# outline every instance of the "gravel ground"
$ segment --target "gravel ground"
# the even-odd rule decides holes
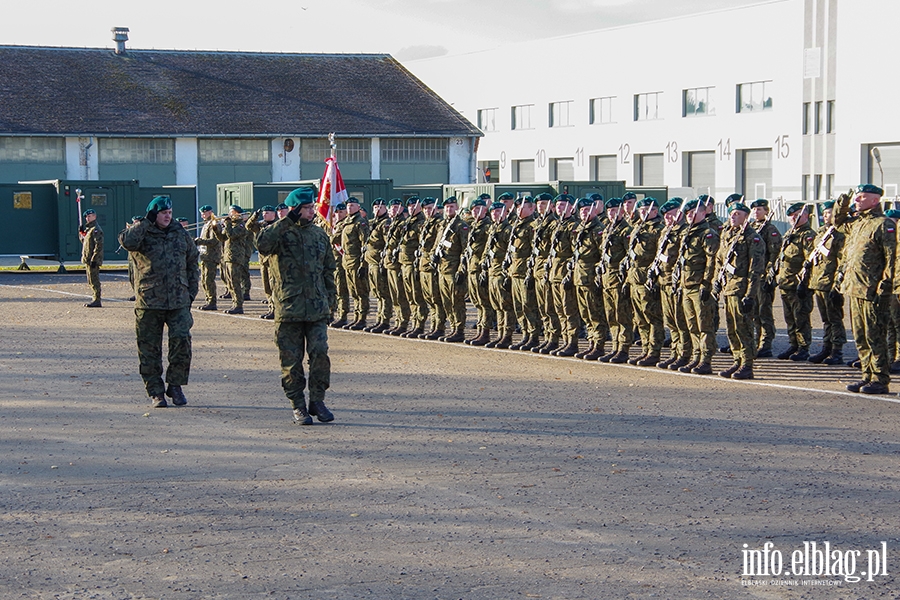
[[[295,427],[280,385],[271,321],[257,319],[265,307],[252,301],[244,318],[195,311],[193,367],[186,408],[150,409],[138,375],[129,287],[122,274],[104,273],[104,309],[81,308],[88,291],[82,274],[2,273],[0,279],[0,552],[0,597],[11,598],[894,598],[898,596],[900,406],[896,396],[866,397],[841,391],[855,371],[762,360],[753,383],[730,380],[343,331],[331,332],[332,388],[326,401],[337,417],[333,424]],[[869,570],[866,551],[887,548],[887,575],[853,583],[840,576],[742,576],[744,551],[773,543],[787,569],[805,541],[828,542],[847,557],[860,550],[854,573]],[[720,354],[715,367],[731,363]]]

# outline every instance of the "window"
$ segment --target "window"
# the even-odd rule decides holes
[[[834,174],[826,174],[826,183],[825,198],[831,198],[834,190]]]
[[[535,170],[534,159],[529,160],[523,160],[513,161],[513,174],[515,182],[534,182]]]
[[[636,179],[641,186],[660,186],[664,185],[664,154],[646,154],[637,156],[636,166],[639,170]]]
[[[737,85],[737,108],[736,112],[741,113],[771,110],[773,106],[773,102],[770,92],[772,81],[762,81],[758,82],[745,83]]]
[[[529,105],[523,105],[513,106],[511,110],[511,129],[515,130],[528,129],[532,129],[531,116],[533,104]]]
[[[571,158],[561,158],[551,159],[551,175],[550,180],[557,180],[570,181],[575,179],[574,172],[574,159],[570,157]]]
[[[808,135],[811,129],[811,102],[803,102],[803,110],[802,135]]]
[[[825,119],[824,110],[824,103],[820,101],[815,103],[815,126],[814,130],[815,134],[819,134],[824,132],[824,117]]]
[[[822,199],[822,189],[823,177],[820,173],[814,176],[814,194],[813,199],[818,200]]]
[[[769,198],[769,194],[772,190],[772,149],[754,149],[752,150],[742,150],[741,155],[742,192],[746,198]]]
[[[573,101],[565,101],[561,102],[554,102],[549,104],[549,127],[568,127],[572,125],[570,117],[573,104]]]
[[[171,139],[154,139],[132,138],[127,139],[115,138],[105,139],[99,139],[99,161],[106,164],[130,164],[134,163],[157,164],[175,163],[175,142]]]
[[[477,171],[478,183],[495,183],[499,182],[500,176],[500,165],[499,161],[478,161],[477,166]]]
[[[32,210],[32,191],[25,191],[23,192],[13,192],[13,209],[23,209]]]
[[[498,108],[490,108],[486,109],[479,109],[477,112],[477,125],[482,131],[487,132],[498,131],[496,120],[497,112]]]
[[[686,185],[693,188],[695,193],[699,195],[703,193],[713,195],[715,191],[716,154],[713,150],[706,152],[692,152],[686,153],[686,158],[687,178]]]
[[[713,101],[713,97],[714,87],[705,87],[701,88],[693,88],[683,90],[683,117],[696,116],[708,116],[715,115],[715,107]]]
[[[659,102],[662,92],[657,92],[653,93],[637,94],[634,97],[634,120],[638,121],[659,119]]]
[[[592,157],[592,166],[593,170],[592,179],[596,181],[618,181],[617,170],[618,155],[600,155]]]
[[[248,139],[199,139],[199,163],[204,164],[269,164],[270,144],[268,140]]]
[[[336,156],[339,164],[346,163],[371,163],[371,139],[351,139],[341,138],[336,140],[337,145]],[[300,150],[302,162],[313,163],[321,163],[331,155],[331,147],[327,139],[307,139],[302,141]]]
[[[826,133],[834,133],[835,129],[835,100],[827,101],[826,129]]]
[[[416,138],[412,139],[381,139],[381,162],[386,163],[446,163],[448,159],[448,143],[446,139]]]
[[[56,163],[65,162],[65,145],[64,138],[38,137],[0,137],[0,161],[9,162]]]
[[[615,123],[613,116],[613,104],[616,97],[602,97],[590,99],[590,107],[589,124],[602,124]]]
[[[801,201],[807,201],[811,198],[810,181],[810,175],[802,175],[801,194]]]

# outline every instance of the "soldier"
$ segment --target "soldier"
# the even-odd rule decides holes
[[[597,214],[605,209],[601,197],[598,201],[586,197],[578,201],[577,208],[579,212],[580,222],[574,233],[573,248],[573,259],[574,268],[572,274],[575,287],[578,309],[586,330],[589,346],[587,350],[576,353],[574,357],[586,360],[596,360],[604,354],[604,346],[609,330],[601,294],[596,275],[597,266],[601,258],[603,226]]]
[[[760,288],[760,294],[754,313],[754,328],[756,339],[758,345],[757,358],[765,358],[772,357],[772,347],[776,333],[773,309],[775,285],[775,263],[779,255],[782,241],[782,236],[771,220],[769,202],[765,199],[756,199],[750,206],[754,219],[752,225],[766,246],[766,277]]]
[[[228,271],[227,279],[232,302],[232,307],[223,311],[228,314],[243,314],[243,302],[249,294],[249,255],[248,250],[251,244],[250,235],[244,224],[243,208],[233,204],[229,210],[229,215],[223,221],[223,227],[216,231],[220,241],[224,241],[223,262],[223,269]]]
[[[741,194],[735,193],[730,195],[726,198],[724,202],[726,207],[730,209],[731,205],[735,203],[743,203],[744,196]]]
[[[664,226],[662,218],[659,214],[659,204],[655,198],[647,197],[638,202],[639,217],[629,237],[627,284],[630,289],[630,294],[634,324],[639,332],[642,342],[642,355],[628,360],[629,364],[641,366],[656,366],[660,361],[660,355],[665,336],[662,309],[659,289],[647,286],[648,271],[657,254],[659,240]]]
[[[765,247],[759,235],[753,228],[748,226],[750,209],[742,203],[735,201],[729,205],[729,225],[723,232],[716,260],[717,275],[713,287],[713,295],[718,303],[719,294],[724,295],[725,301],[726,329],[734,361],[731,367],[718,373],[723,377],[737,379],[752,379],[756,346],[753,334],[752,311],[755,304],[761,279],[764,273]]]
[[[434,255],[440,242],[444,222],[435,198],[427,197],[422,200],[422,209],[425,216],[425,220],[422,227],[421,234],[418,266],[424,302],[428,305],[430,317],[430,330],[419,335],[420,339],[436,340],[445,335],[446,316],[440,292],[439,281],[439,274],[434,259]]]
[[[83,223],[78,232],[83,245],[82,250],[82,263],[86,266],[87,280],[92,292],[92,301],[83,305],[90,308],[101,307],[101,286],[99,276],[99,271],[103,261],[103,232],[96,220],[97,216],[93,209],[86,209],[82,215]]]
[[[405,333],[408,329],[410,317],[410,307],[403,279],[402,268],[399,257],[401,251],[400,240],[403,235],[406,222],[405,208],[401,199],[395,198],[389,202],[389,214],[391,221],[386,236],[383,264],[386,270],[393,311],[395,318],[395,327],[383,330],[383,333],[396,336]]]
[[[135,288],[134,271],[134,265],[133,258],[130,252],[127,252],[128,260],[128,273],[129,283],[134,295]],[[140,222],[144,218],[143,215],[136,215],[132,217],[131,222],[126,222],[126,229]],[[137,296],[133,295],[128,298],[128,301],[135,301]]]
[[[261,319],[274,320],[274,306],[271,299],[272,291],[270,272],[271,257],[265,253],[260,251],[259,253],[260,273],[266,298],[266,302],[269,306],[269,311],[260,316]],[[246,224],[247,229],[255,237],[262,228],[269,226],[275,223],[276,219],[276,211],[274,207],[270,205],[265,205],[258,211],[256,211],[251,215]],[[261,214],[262,220],[258,220]]]
[[[705,219],[710,227],[712,229],[721,237],[722,230],[724,229],[724,224],[715,212],[715,200],[712,196],[705,194],[698,196],[701,205],[705,206],[705,210],[706,214]],[[733,199],[734,195],[728,197]]]
[[[421,253],[421,238],[425,217],[422,211],[422,203],[419,197],[413,196],[407,200],[407,208],[409,215],[404,223],[402,234],[399,241],[401,267],[406,296],[410,304],[412,325],[410,330],[400,335],[405,338],[416,338],[424,332],[425,321],[429,314],[429,308],[425,300],[418,271],[418,259]]]
[[[490,303],[496,314],[499,335],[497,339],[486,343],[484,347],[506,349],[510,347],[515,323],[515,319],[512,311],[511,280],[504,272],[503,265],[508,247],[511,231],[511,227],[506,217],[506,205],[500,201],[496,201],[491,204],[489,213],[491,224],[488,230],[481,270],[487,273],[488,283],[488,295]]]
[[[841,268],[844,274],[841,291],[850,306],[851,324],[860,359],[863,379],[847,386],[848,391],[870,394],[883,394],[889,391],[890,376],[885,334],[889,315],[889,297],[894,291],[893,277],[897,242],[896,226],[884,216],[880,201],[884,191],[871,183],[857,186],[854,202],[859,215],[850,217],[850,196],[846,194],[840,197],[837,212],[834,217],[836,227],[844,229],[846,236]]]
[[[540,318],[537,307],[533,274],[529,263],[533,253],[535,230],[537,224],[534,199],[530,196],[524,196],[517,210],[518,217],[512,229],[504,263],[507,268],[506,273],[511,279],[513,310],[523,335],[521,340],[509,349],[527,351],[539,345],[540,325]]]
[[[892,294],[890,304],[888,325],[887,340],[890,369],[891,375],[900,372],[900,360],[898,360],[898,345],[900,345],[900,302],[897,295]],[[893,209],[885,211],[885,216],[893,222],[895,227],[900,219],[900,210]]]
[[[808,361],[811,341],[811,325],[810,318],[813,300],[806,282],[801,282],[800,275],[804,265],[814,246],[815,233],[809,223],[809,216],[806,204],[802,202],[791,205],[786,212],[792,226],[783,239],[781,249],[776,264],[776,281],[781,290],[784,314],[790,341],[790,347],[776,357],[781,360]]]
[[[633,341],[633,322],[632,305],[626,285],[626,271],[622,267],[629,249],[629,238],[632,228],[629,222],[622,199],[612,197],[606,204],[608,223],[602,237],[602,255],[598,266],[601,277],[601,285],[608,324],[612,338],[612,351],[597,358],[602,362],[625,363],[628,359],[629,351]]]
[[[560,324],[558,314],[556,310],[547,269],[550,260],[551,240],[558,221],[554,208],[554,197],[548,193],[542,193],[537,198],[537,208],[540,216],[535,228],[531,265],[538,309],[542,322],[545,341],[531,349],[532,352],[547,354],[559,348]]]
[[[146,218],[137,224],[122,231],[119,235],[119,243],[134,256],[136,286],[135,326],[141,375],[153,408],[167,407],[166,395],[178,407],[188,403],[181,388],[188,383],[192,355],[190,330],[193,324],[191,305],[199,290],[199,252],[190,235],[180,226],[172,222],[172,205],[169,196],[157,196],[148,204]],[[166,387],[163,382],[162,341],[164,325],[168,330],[168,368],[165,375]]]
[[[563,343],[560,348],[549,353],[552,355],[565,357],[574,356],[578,351],[578,331],[581,326],[573,275],[574,265],[572,261],[574,255],[573,246],[578,220],[574,213],[575,198],[568,194],[561,194],[556,198],[555,209],[558,220],[550,241],[549,267],[550,271],[550,286],[554,306],[557,311]]]
[[[628,191],[622,196],[622,209],[625,217],[628,222],[628,224],[633,226],[637,218],[635,212],[635,208],[637,201],[637,196],[635,192]]]
[[[458,214],[458,203],[455,196],[450,196],[444,202],[443,226],[432,258],[437,266],[439,277],[439,288],[444,311],[449,320],[450,332],[438,340],[446,342],[457,343],[465,340],[464,331],[466,315],[466,275],[461,263],[468,241],[470,226]]]
[[[699,374],[712,374],[711,360],[716,348],[712,296],[711,292],[715,268],[715,261],[720,242],[719,236],[706,220],[706,208],[696,199],[685,204],[685,212],[686,220],[689,225],[681,237],[677,275],[672,275],[682,296],[686,320],[692,339],[693,353],[691,362],[679,369],[680,372]]]
[[[512,227],[517,219],[517,208],[520,203],[520,199],[517,199],[511,192],[503,192],[497,197],[497,201],[503,202],[506,208],[505,215],[505,219],[509,222]]]
[[[217,270],[222,258],[222,245],[218,235],[219,227],[211,205],[205,205],[199,208],[201,217],[204,223],[199,235],[194,241],[198,249],[200,260],[200,278],[207,302],[199,309],[206,311],[217,311],[217,299],[216,280]]]
[[[467,274],[468,294],[477,312],[476,333],[474,337],[464,340],[467,345],[483,346],[490,341],[490,323],[493,317],[488,288],[488,272],[482,270],[482,262],[484,258],[488,237],[488,230],[491,223],[490,219],[486,218],[487,212],[486,196],[490,198],[488,194],[483,194],[472,202],[471,211],[473,219],[470,229],[466,248],[462,262],[462,267]]]
[[[821,351],[810,358],[810,362],[831,365],[839,365],[843,363],[842,347],[846,342],[846,332],[843,320],[843,298],[840,294],[836,280],[840,256],[843,249],[845,238],[844,234],[835,227],[833,220],[834,201],[827,201],[822,204],[823,226],[819,229],[813,244],[813,250],[804,266],[809,289],[813,291],[824,328],[823,347]]]
[[[350,306],[350,294],[346,271],[343,265],[343,259],[344,251],[342,245],[342,232],[348,212],[346,203],[341,202],[335,205],[332,216],[333,222],[329,237],[336,266],[335,279],[336,291],[335,316],[329,324],[333,328],[341,328],[347,325]]]
[[[368,267],[369,287],[375,293],[377,304],[375,324],[364,328],[364,332],[381,333],[388,328],[393,312],[387,275],[387,271],[382,262],[383,254],[387,244],[387,235],[390,222],[387,212],[387,204],[383,198],[376,198],[373,202],[373,216],[370,222],[370,232],[366,249],[365,260]]]
[[[293,208],[286,217],[259,232],[256,239],[259,250],[272,256],[276,285],[273,290],[276,329],[275,339],[280,355],[282,388],[292,405],[294,422],[303,425],[312,425],[312,415],[322,422],[334,421],[334,416],[324,404],[325,391],[330,387],[330,360],[328,356],[327,327],[336,292],[334,280],[336,264],[328,235],[313,223],[315,214],[315,188],[297,188],[285,200],[285,204]],[[307,382],[303,368],[304,353],[308,356],[309,370],[309,407],[303,397]]]
[[[359,200],[351,195],[346,202],[348,215],[344,220],[341,231],[342,265],[347,281],[349,294],[353,297],[354,305],[354,321],[343,326],[346,330],[364,330],[370,307],[370,299],[367,264],[364,259],[365,248],[370,233],[368,221],[360,210]]]

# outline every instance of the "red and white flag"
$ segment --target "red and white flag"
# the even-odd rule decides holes
[[[325,159],[326,167],[321,183],[319,196],[317,202],[317,212],[330,227],[332,219],[333,207],[341,203],[346,201],[349,197],[339,169],[336,157],[332,156]]]

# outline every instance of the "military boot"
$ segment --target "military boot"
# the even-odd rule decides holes
[[[433,329],[427,333],[420,336],[420,338],[428,340],[437,340],[440,338],[445,336],[445,331],[442,329]]]
[[[412,338],[418,338],[419,335],[423,333],[423,329],[421,326],[417,326],[412,329],[404,333],[400,334],[400,337],[409,339]]]
[[[522,345],[519,349],[522,351],[531,351],[539,345],[539,338],[538,334],[534,333],[527,336]]]
[[[452,334],[439,338],[442,341],[452,343],[457,343],[461,342],[465,340],[464,331],[464,326],[458,326],[453,332]]]
[[[822,365],[823,364],[831,366],[836,365],[842,365],[844,361],[841,347],[834,347],[828,357],[822,361]]]
[[[677,356],[673,353],[665,360],[658,362],[656,366],[662,369],[668,369],[669,366],[677,360]]]
[[[540,349],[539,353],[546,355],[550,354],[554,351],[559,348],[559,339],[551,339]]]
[[[759,348],[756,354],[757,358],[772,358],[773,354],[771,346],[764,346]]]
[[[808,361],[810,357],[808,349],[804,348],[800,348],[794,353],[789,356],[789,359],[796,362],[804,361]]]
[[[689,373],[700,364],[700,360],[698,356],[698,358],[694,359],[682,366],[677,369],[680,372],[685,373]]]
[[[601,362],[608,363],[612,358],[618,354],[618,350],[614,347],[610,352],[599,356],[597,360]]]
[[[89,303],[86,303],[82,306],[90,308],[95,308],[102,307],[101,300],[97,299]]]
[[[223,312],[227,314],[243,314],[243,308],[238,306],[239,307],[234,307],[224,310]]]
[[[741,368],[741,364],[739,362],[735,362],[734,364],[727,369],[719,372],[718,375],[725,378],[731,378],[732,375]]]
[[[497,344],[502,338],[502,334],[498,333],[498,338],[495,340],[491,340],[484,344],[485,349],[486,348],[494,348]]]
[[[568,340],[565,346],[555,351],[553,355],[560,357],[570,357],[575,355],[578,351],[578,340],[577,335]]]
[[[829,344],[825,344],[820,352],[816,354],[809,357],[809,362],[816,364],[821,364],[825,359],[829,357],[832,351],[832,346]]]
[[[334,416],[321,400],[312,401],[311,399],[308,410],[309,415],[315,416],[321,422],[330,422],[334,420]]]
[[[600,359],[601,357],[605,355],[604,347],[605,343],[596,343],[591,351],[585,354],[582,358],[585,360],[591,361]]]
[[[366,318],[362,317],[353,323],[351,326],[347,327],[347,329],[357,331],[364,330],[366,327]]]
[[[540,353],[541,350],[549,343],[549,339],[546,339],[545,341],[538,343],[533,347],[532,347],[530,351],[534,353]],[[537,338],[536,336],[536,340],[537,342]]]
[[[275,312],[270,310],[270,311],[265,314],[261,315],[260,316],[261,319],[272,320],[274,320]]]
[[[167,407],[167,402],[165,398],[164,394],[157,394],[159,395],[154,395],[150,397],[151,403],[151,408],[162,408]]]
[[[656,354],[651,353],[646,355],[640,360],[635,363],[638,366],[646,367],[651,366],[655,366],[659,362],[660,358],[660,353],[654,353]]]
[[[629,355],[628,350],[619,350],[615,355],[610,358],[608,362],[615,364],[622,364],[627,362]]]
[[[490,340],[490,329],[486,328],[480,329],[480,331],[478,336],[474,338],[469,341],[469,345],[476,346],[485,346]]]
[[[713,373],[712,367],[710,362],[704,362],[699,363],[695,368],[691,369],[691,373],[694,374],[708,375]]]
[[[512,339],[512,332],[508,330],[502,334],[500,339],[495,343],[494,348],[499,349],[509,349],[511,345]]]
[[[330,327],[335,328],[341,328],[347,324],[347,320],[346,315],[333,319],[329,324]]]
[[[777,359],[782,360],[788,360],[794,354],[798,352],[799,348],[796,346],[790,346],[788,349],[778,355],[777,354]]]
[[[754,379],[753,370],[751,365],[744,364],[730,376],[732,379],[741,380]]]
[[[219,298],[224,299],[231,299],[232,297],[231,293],[228,291],[226,291],[226,292],[219,296]]]
[[[394,336],[399,336],[406,332],[408,328],[408,322],[404,322],[399,324],[393,328],[384,332],[386,334]]]
[[[860,387],[859,392],[866,394],[889,394],[889,386],[876,381],[869,381],[864,385]]]
[[[372,333],[375,329],[379,327],[382,323],[381,321],[377,321],[376,323],[370,326],[363,327],[363,331]]]
[[[307,410],[305,406],[297,408],[293,408],[293,423],[300,425],[312,425],[313,421]]]
[[[639,356],[627,359],[627,363],[633,365],[637,365],[638,362],[642,360],[647,356],[646,352],[642,352]]]
[[[667,368],[674,371],[681,371],[681,369],[686,367],[692,363],[691,359],[687,356],[682,356],[677,358],[674,362],[670,363]],[[689,372],[690,368],[689,370],[684,372]],[[693,365],[696,366],[696,363]]]
[[[187,404],[187,400],[184,394],[180,385],[174,385],[170,384],[166,390],[165,395],[171,398],[173,405],[178,406],[183,406]]]
[[[206,311],[216,311],[217,307],[216,303],[208,303],[199,307],[199,310]]]
[[[530,338],[530,334],[523,334],[522,339],[518,342],[510,346],[509,350],[521,350],[522,346],[525,345]]]
[[[585,356],[590,353],[594,350],[596,344],[592,341],[587,349],[583,351],[577,352],[574,356],[579,359],[584,359]]]

